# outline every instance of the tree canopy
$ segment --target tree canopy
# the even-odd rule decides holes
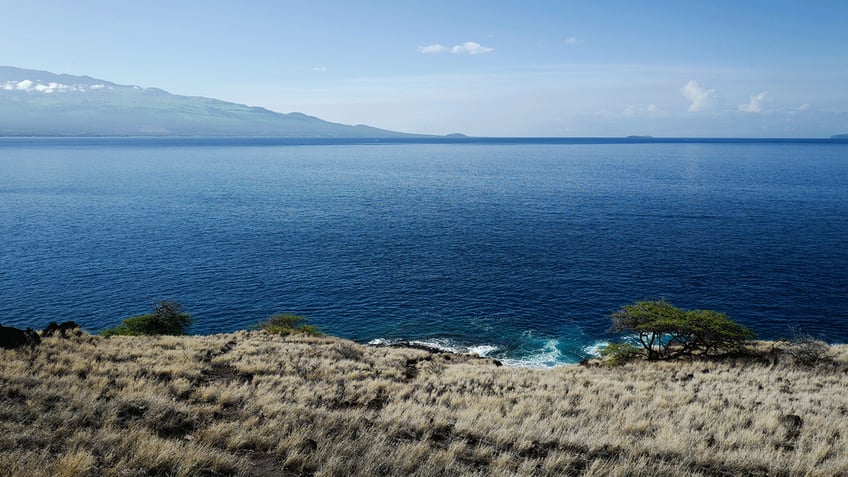
[[[306,324],[306,318],[300,316],[288,314],[275,314],[258,324],[259,329],[264,330],[271,333],[285,336],[294,333],[301,333],[311,335],[319,335],[321,334],[318,328],[312,325]]]
[[[104,330],[100,333],[105,336],[122,335],[132,336],[149,335],[184,335],[188,326],[192,323],[193,319],[188,313],[183,312],[182,306],[178,303],[173,301],[162,301],[155,306],[153,313],[127,318],[119,326]]]
[[[612,315],[612,331],[630,333],[635,333],[649,360],[668,359],[690,354],[710,354],[737,350],[748,340],[755,336],[751,330],[731,320],[726,314],[710,310],[682,310],[663,300],[658,301],[643,301],[623,307]]]

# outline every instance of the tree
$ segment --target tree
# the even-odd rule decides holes
[[[185,335],[187,327],[193,322],[193,318],[187,313],[183,312],[182,306],[174,301],[163,301],[154,306],[153,313],[133,317],[123,320],[122,324],[110,329],[102,330],[101,335],[105,336],[124,335],[129,336],[152,335]]]
[[[300,316],[288,314],[276,314],[259,323],[258,327],[267,332],[284,336],[294,333],[301,333],[311,335],[320,335],[321,333],[317,327],[305,323],[306,319]]]
[[[684,311],[665,301],[644,301],[623,307],[611,316],[613,324],[611,330],[616,332],[637,333],[637,339],[646,353],[649,360],[668,359],[691,354],[709,354],[739,349],[746,341],[753,338],[754,334],[747,328],[729,319],[725,314],[710,310],[698,310]]]

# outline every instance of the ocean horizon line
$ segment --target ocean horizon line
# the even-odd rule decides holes
[[[377,137],[319,137],[297,136],[232,136],[222,135],[208,136],[176,135],[158,136],[154,135],[134,136],[59,135],[49,136],[0,136],[0,141],[9,143],[35,141],[113,141],[117,142],[128,141],[150,142],[165,141],[177,143],[187,141],[207,141],[223,145],[231,141],[262,143],[270,145],[286,145],[290,144],[307,145],[340,144],[346,145],[365,144],[371,145],[378,144],[691,144],[760,144],[764,143],[843,144],[848,144],[848,138],[833,137],[713,137],[639,136],[464,136],[428,136],[393,138]]]

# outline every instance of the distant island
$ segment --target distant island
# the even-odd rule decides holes
[[[631,135],[626,137],[626,139],[635,140],[649,140],[654,139],[654,137],[649,135]]]
[[[839,134],[831,136],[831,139],[840,140],[848,140],[848,134]]]
[[[334,138],[410,138],[434,136],[398,132],[361,125],[347,125],[330,122],[298,112],[284,114],[261,108],[202,97],[174,95],[160,89],[116,84],[111,82],[86,76],[77,76],[4,66],[0,66],[0,136],[12,137],[39,136],[83,136],[87,137],[120,136],[196,136]]]

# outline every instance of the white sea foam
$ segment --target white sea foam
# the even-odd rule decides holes
[[[480,345],[468,347],[468,352],[472,354],[476,354],[479,356],[484,357],[488,356],[499,349],[497,346],[489,345]]]
[[[542,347],[526,356],[519,358],[504,358],[500,360],[503,364],[512,367],[535,368],[549,368],[569,364],[569,361],[558,348],[559,341],[555,339],[550,339],[545,341]]]
[[[435,338],[423,340],[405,340],[393,339],[377,338],[368,342],[369,345],[382,346],[388,346],[396,344],[407,344],[427,347],[446,352],[462,354],[474,354],[483,357],[488,356],[500,349],[496,346],[487,344],[473,345],[462,345],[446,338]]]
[[[519,356],[503,356],[497,353],[503,349],[491,344],[468,345],[459,344],[452,340],[445,338],[434,338],[423,340],[410,340],[377,338],[368,342],[369,345],[382,346],[389,346],[395,344],[405,344],[422,346],[446,352],[464,354],[472,354],[482,357],[491,357],[496,359],[506,366],[528,368],[549,368],[574,363],[573,359],[562,353],[559,348],[560,342],[555,339],[540,340],[541,346]]]
[[[433,348],[443,351],[453,353],[465,353],[466,351],[462,347],[457,345],[449,339],[439,338],[432,338],[434,339],[420,340],[413,340],[407,341],[411,344]]]
[[[592,357],[600,357],[602,350],[610,344],[609,341],[602,340],[586,346],[582,348],[583,352],[588,355]]]

